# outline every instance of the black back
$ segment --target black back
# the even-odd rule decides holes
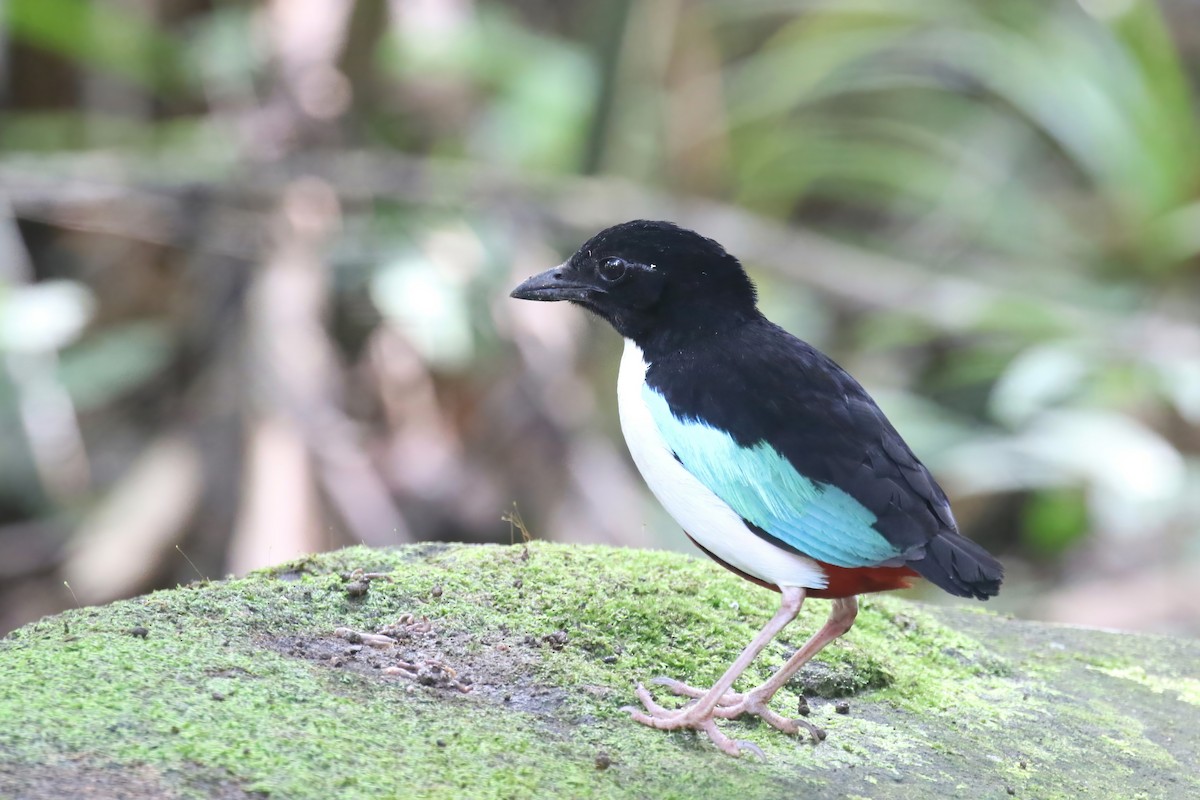
[[[676,416],[698,418],[729,433],[739,445],[748,447],[766,440],[807,479],[839,487],[877,516],[875,529],[904,553],[907,565],[951,594],[984,598],[997,594],[1003,573],[1000,563],[979,546],[959,534],[945,493],[858,382],[824,354],[760,316],[738,326],[692,340],[682,346],[656,348],[649,340],[647,383],[665,397]]]

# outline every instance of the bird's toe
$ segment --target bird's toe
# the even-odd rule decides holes
[[[704,697],[708,690],[695,687],[678,680],[664,676],[658,676],[651,679],[651,683],[665,687],[674,694],[695,699]],[[717,703],[718,707],[734,705],[742,701],[742,695],[735,692],[726,692]]]

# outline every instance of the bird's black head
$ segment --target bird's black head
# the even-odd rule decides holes
[[[668,222],[636,220],[611,227],[590,238],[566,263],[528,279],[513,290],[512,298],[545,301],[566,300],[582,306],[608,321],[620,334],[635,341],[645,350],[648,344],[670,345],[709,332],[714,333],[756,317],[756,292],[740,263],[717,242]]]

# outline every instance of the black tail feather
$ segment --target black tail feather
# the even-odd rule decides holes
[[[954,532],[941,532],[926,544],[924,557],[907,564],[930,582],[955,595],[985,600],[998,594],[1003,577],[1003,565],[980,545]]]

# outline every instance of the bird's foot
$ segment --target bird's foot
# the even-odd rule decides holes
[[[719,699],[712,715],[725,719],[734,719],[746,714],[757,716],[768,724],[785,733],[792,735],[797,735],[806,730],[814,743],[826,739],[826,734],[823,729],[805,720],[785,717],[771,709],[767,704],[770,697],[756,690],[744,693],[728,692]],[[663,677],[656,677],[651,682],[667,687],[674,694],[698,699],[704,696],[706,692],[674,679]]]
[[[744,752],[749,752],[765,759],[765,754],[758,746],[748,741],[732,739],[717,727],[714,714],[719,715],[720,708],[704,712],[694,705],[689,705],[679,709],[667,709],[657,703],[647,689],[639,683],[635,693],[645,710],[630,705],[622,709],[630,712],[633,721],[661,730],[671,730],[690,729],[705,733],[714,744],[725,753],[734,756],[739,756]]]
[[[666,687],[674,694],[695,699],[699,699],[705,696],[709,690],[693,687],[680,681],[663,676],[652,678],[651,683]],[[733,706],[742,701],[743,694],[731,691],[725,693],[717,702],[718,709],[728,706]]]
[[[715,713],[724,718],[732,719],[747,714],[757,716],[771,726],[789,735],[798,735],[806,731],[814,744],[826,739],[826,732],[818,726],[803,719],[786,717],[767,706],[768,699],[753,690],[741,695],[738,702],[728,705],[720,705]]]

